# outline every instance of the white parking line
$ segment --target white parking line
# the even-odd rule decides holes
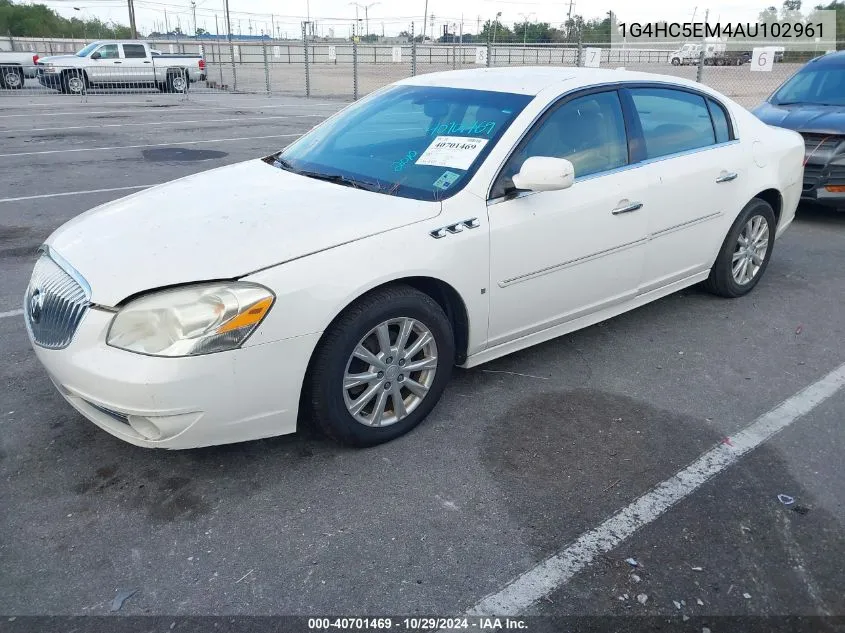
[[[89,148],[81,148],[54,150],[44,150],[40,151],[0,154],[0,158],[37,155],[68,153],[90,152],[95,151],[109,151],[127,149],[158,147],[176,146],[225,142],[232,141],[255,140],[276,138],[297,137],[302,135],[298,133],[293,134],[268,135],[252,137],[239,137],[188,141],[153,144],[143,144],[124,146],[120,146]]]
[[[21,309],[17,309],[19,310],[15,310],[4,312],[0,312],[0,319],[5,318],[13,317],[22,315],[23,314],[23,310]]]
[[[236,102],[229,106],[211,106],[199,108],[173,108],[172,110],[150,106],[133,110],[85,110],[81,108],[73,111],[55,112],[31,112],[20,114],[2,114],[0,118],[31,118],[35,116],[71,116],[80,114],[84,116],[106,114],[137,114],[147,110],[151,112],[195,112],[201,112],[217,110],[228,110],[240,108],[269,109],[292,107],[301,107],[305,109],[310,109],[316,106],[334,106],[339,108],[346,104],[333,104],[329,103],[307,104],[259,105],[254,106]]]
[[[75,191],[35,195],[0,199],[0,203],[24,201],[29,200],[80,195],[109,192],[133,190],[143,189],[156,186],[154,183],[153,185],[145,185],[129,186],[109,188]]]
[[[815,408],[845,386],[845,363],[819,380],[791,397],[775,408],[760,417],[726,442],[717,445],[674,476],[662,482],[595,528],[577,538],[574,542],[510,582],[501,590],[484,598],[468,611],[468,615],[518,615],[536,602],[564,585],[576,574],[588,566],[599,556],[613,549],[641,528],[649,524],[716,475],[738,461],[743,456]]]
[[[283,115],[252,117],[234,117],[219,119],[172,120],[149,122],[108,124],[52,127],[36,128],[22,128],[0,129],[0,133],[17,132],[31,132],[88,129],[111,128],[137,126],[155,126],[185,124],[252,121],[285,119],[325,117],[323,114],[304,114],[300,115]]]

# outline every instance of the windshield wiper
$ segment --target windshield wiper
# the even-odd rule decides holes
[[[375,192],[381,192],[383,188],[378,185],[364,182],[349,178],[345,176],[337,174],[325,174],[318,172],[305,171],[292,169],[293,172],[303,176],[315,179],[363,190]]]
[[[382,192],[383,188],[379,185],[356,180],[339,174],[328,174],[298,169],[289,161],[281,157],[281,152],[269,157],[264,160],[278,168],[283,169],[292,173],[314,179],[333,183],[358,189],[375,192]]]

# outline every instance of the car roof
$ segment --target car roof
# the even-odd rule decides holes
[[[811,64],[815,67],[823,66],[829,66],[834,67],[845,66],[845,51],[835,51],[837,52],[832,52],[813,59],[807,64]]]
[[[502,67],[480,68],[423,74],[396,82],[401,85],[436,86],[535,95],[548,88],[558,86],[562,88],[576,88],[601,84],[631,81],[668,83],[681,86],[694,87],[705,92],[712,92],[701,84],[678,77],[620,69],[569,67],[532,67]]]

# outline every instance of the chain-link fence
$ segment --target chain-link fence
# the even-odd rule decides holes
[[[678,59],[674,52],[684,43],[663,43],[664,48],[651,50],[626,50],[608,43],[496,44],[427,43],[377,44],[305,39],[296,40],[230,40],[148,40],[152,55],[144,59],[102,58],[80,62],[53,56],[68,55],[85,46],[80,40],[0,39],[0,48],[40,56],[39,64],[20,67],[5,61],[11,53],[0,55],[0,96],[68,93],[90,95],[128,91],[175,92],[188,99],[191,93],[218,92],[287,95],[354,100],[384,85],[417,74],[490,66],[593,66],[653,72],[697,80],[749,107],[756,105],[807,61],[825,51],[810,51],[778,59],[770,72],[751,72],[748,54],[719,58]]]

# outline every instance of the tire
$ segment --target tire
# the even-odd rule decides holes
[[[755,197],[743,209],[732,226],[725,239],[705,285],[709,291],[716,295],[728,298],[737,298],[750,292],[757,284],[762,277],[769,263],[773,249],[776,227],[776,218],[772,208],[767,202]],[[761,234],[758,240],[759,248],[755,249],[753,241],[749,247],[745,247],[740,240],[750,234],[752,238],[756,233],[751,231],[755,228],[751,223],[759,220],[763,223],[758,226],[765,227],[765,240]],[[757,257],[744,256],[743,252],[748,249],[756,251]],[[735,258],[740,269],[740,276],[734,274]],[[760,253],[764,244],[765,251]],[[743,260],[749,260],[744,265]],[[744,279],[747,274],[750,278]]]
[[[63,72],[61,78],[61,92],[67,94],[80,95],[86,92],[88,85],[87,78],[83,72],[72,70]]]
[[[312,358],[306,378],[303,406],[310,407],[311,416],[317,427],[331,438],[341,443],[357,447],[373,446],[397,438],[417,426],[436,405],[450,377],[455,358],[454,337],[450,322],[438,303],[425,294],[405,285],[394,285],[367,294],[348,307],[327,329]],[[382,351],[376,330],[387,325],[388,349],[399,343],[400,329],[412,323],[404,348],[413,355],[406,359],[393,347],[393,357]],[[348,375],[369,374],[368,380],[347,387]],[[361,345],[372,354],[366,362],[352,354]],[[426,369],[402,373],[402,366],[429,363]],[[398,394],[405,416],[398,411],[393,394]],[[423,345],[419,351],[412,351],[415,344]],[[428,340],[427,332],[434,340],[429,343],[419,343]],[[421,386],[428,387],[420,397]],[[413,382],[414,392],[408,387]]]
[[[21,89],[24,87],[25,79],[23,69],[18,67],[4,67],[0,69],[0,88],[9,89]]]
[[[672,58],[671,63],[674,66],[678,66],[681,64],[681,60],[679,58],[675,57],[676,58]]]
[[[173,72],[168,72],[166,80],[166,92],[173,93],[186,93],[190,83],[185,73]]]

